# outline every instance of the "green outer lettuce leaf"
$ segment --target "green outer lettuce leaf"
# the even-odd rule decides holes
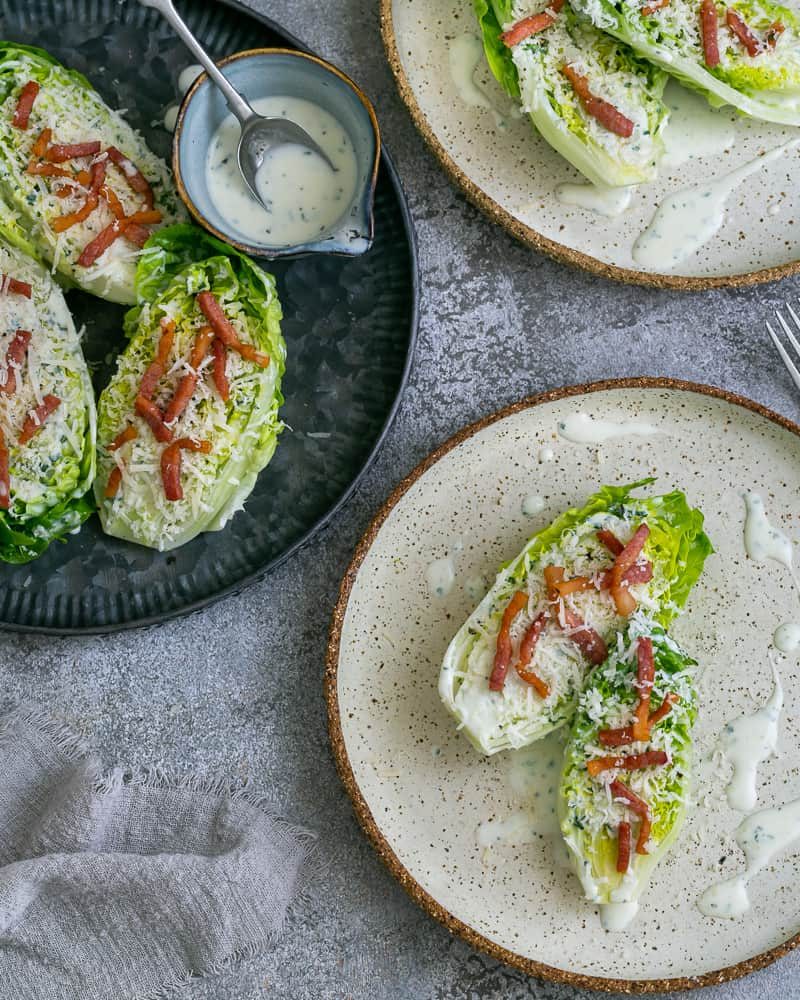
[[[486,57],[493,74],[507,93],[516,99],[520,98],[518,75],[511,53],[511,49],[501,41],[502,28],[498,21],[495,9],[488,0],[473,0],[475,12],[481,29]]]
[[[621,657],[619,647],[613,649],[607,661],[590,672],[567,744],[559,794],[560,825],[576,871],[589,900],[600,903],[635,901],[644,889],[652,871],[676,839],[685,817],[690,790],[692,749],[691,735],[697,712],[697,696],[694,683],[695,662],[670,639],[661,627],[637,615],[619,645],[624,651],[639,635],[649,635],[653,640],[656,668],[652,703],[659,706],[667,693],[677,693],[681,700],[655,728],[650,748],[669,747],[670,764],[649,770],[647,793],[637,792],[650,806],[653,826],[647,856],[632,852],[630,870],[625,878],[616,871],[618,841],[616,826],[607,824],[606,793],[598,779],[592,779],[586,769],[586,761],[599,754],[587,747],[597,746],[597,731],[618,726],[620,709],[632,711],[638,697],[633,686],[637,670],[636,656]],[[620,816],[631,819],[636,834],[636,817],[620,807]],[[633,784],[637,779],[622,774],[620,781]],[[622,747],[621,753],[631,752],[629,747]]]
[[[537,700],[531,714],[523,716],[526,737],[523,743],[512,742],[507,732],[499,725],[488,737],[475,731],[461,710],[457,699],[472,651],[486,633],[496,635],[504,611],[513,594],[525,584],[532,566],[552,547],[558,547],[567,534],[596,515],[607,513],[635,522],[646,520],[651,531],[643,555],[653,563],[659,606],[655,619],[666,627],[684,605],[692,588],[701,574],[705,560],[714,550],[703,529],[703,514],[698,510],[690,508],[683,493],[676,491],[660,497],[638,498],[632,495],[634,491],[651,484],[656,480],[646,479],[626,486],[604,486],[582,507],[566,511],[547,528],[533,536],[518,556],[502,568],[489,592],[452,640],[445,655],[439,678],[439,693],[445,706],[457,720],[476,749],[486,754],[530,744],[571,721],[579,691],[575,690],[550,706]],[[486,680],[485,696],[487,706],[503,694],[490,691]]]
[[[736,11],[760,35],[773,23],[779,21],[787,28],[774,51],[764,51],[751,58],[738,41],[726,42],[727,35],[720,16],[720,48],[722,60],[719,66],[709,70],[704,63],[702,45],[693,24],[697,21],[699,5],[692,0],[671,0],[669,7],[651,17],[642,17],[638,0],[571,0],[576,10],[590,19],[599,28],[631,46],[638,53],[689,87],[703,93],[713,107],[731,105],[748,116],[781,124],[800,125],[800,20],[793,10],[767,0],[739,0],[725,6]],[[693,27],[687,31],[686,22],[690,19]]]
[[[52,181],[26,174],[30,148],[44,123],[53,121],[57,142],[68,129],[69,141],[99,139],[104,147],[114,144],[139,167],[154,189],[155,207],[163,213],[165,223],[183,221],[187,215],[179,200],[166,165],[148,149],[144,141],[119,114],[108,107],[83,75],[62,66],[44,50],[10,42],[0,42],[0,235],[26,253],[51,266],[56,259],[55,271],[66,286],[77,286],[110,301],[131,305],[135,300],[136,248],[120,240],[92,268],[79,267],[76,262],[80,252],[106,222],[101,205],[87,222],[68,229],[59,242],[47,223],[64,209],[50,194]],[[30,128],[24,132],[13,127],[11,120],[20,89],[31,79],[42,86],[34,106]],[[109,171],[110,178],[116,174],[117,167]],[[115,181],[125,190],[124,180]]]
[[[32,284],[32,301],[13,295],[3,295],[0,309],[8,329],[29,328],[32,335],[29,357],[36,356],[41,394],[53,393],[61,399],[61,407],[51,416],[44,430],[23,447],[14,442],[28,405],[20,392],[4,404],[5,414],[13,413],[13,428],[9,438],[12,505],[9,511],[0,510],[0,560],[20,565],[40,556],[51,542],[77,530],[95,509],[90,492],[95,473],[96,416],[93,390],[75,327],[61,290],[56,286],[46,269],[0,240],[0,271]],[[29,381],[29,368],[23,368],[18,385]],[[74,449],[74,441],[79,441],[79,453]]]
[[[119,359],[116,375],[99,399],[99,466],[95,489],[104,530],[112,535],[162,550],[176,548],[202,532],[221,529],[250,495],[258,476],[273,456],[282,425],[277,413],[283,401],[279,386],[285,369],[286,346],[280,332],[281,310],[273,278],[240,253],[190,225],[162,229],[150,239],[140,260],[137,278],[138,305],[127,314],[124,327],[131,342]],[[231,374],[231,398],[227,405],[209,388],[193,418],[181,417],[173,436],[210,440],[214,451],[208,456],[184,455],[184,463],[195,461],[214,481],[200,485],[183,477],[185,500],[174,504],[164,500],[160,474],[135,476],[113,501],[103,495],[114,464],[105,447],[131,421],[140,435],[130,448],[135,449],[136,462],[158,468],[164,446],[157,443],[147,425],[133,414],[134,395],[159,341],[161,317],[168,316],[177,321],[175,358],[187,358],[199,327],[206,323],[196,303],[197,293],[211,289],[242,336],[272,358],[269,368],[259,369],[230,352],[228,366],[240,364],[239,375]],[[178,376],[162,380],[158,404],[164,406],[174,390]],[[210,381],[208,374],[201,376],[200,396]],[[122,463],[129,463],[131,453],[125,452]]]
[[[663,149],[662,132],[670,113],[661,99],[667,79],[666,74],[636,57],[632,51],[592,28],[590,22],[579,20],[569,6],[563,8],[556,26],[520,44],[518,48],[531,65],[535,83],[534,88],[522,96],[520,75],[511,50],[501,41],[502,25],[513,19],[511,0],[473,0],[481,31],[487,60],[496,79],[513,98],[525,100],[533,124],[546,141],[560,153],[593,183],[611,186],[625,186],[653,179]],[[639,83],[645,98],[648,127],[637,143],[650,151],[646,162],[630,162],[596,141],[587,125],[587,116],[574,94],[558,77],[559,70],[548,64],[548,47],[553,43],[557,33],[566,30],[578,50],[583,53],[592,52],[599,60],[607,77],[631,73]]]

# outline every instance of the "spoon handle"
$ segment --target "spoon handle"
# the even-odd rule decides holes
[[[227,79],[178,13],[172,0],[138,0],[142,5],[158,10],[169,23],[224,95],[228,107],[243,125],[256,114],[249,103],[233,86]]]

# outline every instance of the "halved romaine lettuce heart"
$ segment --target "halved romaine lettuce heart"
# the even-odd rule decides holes
[[[95,471],[96,416],[93,390],[71,314],[62,293],[46,270],[16,249],[0,242],[0,411],[0,449],[7,451],[10,494],[9,509],[0,509],[0,559],[12,563],[25,563],[42,554],[51,542],[77,530],[95,509],[89,494]],[[43,420],[30,416],[48,397],[58,399],[58,406]],[[26,332],[27,345],[16,352],[12,346],[20,331]],[[20,441],[27,421],[30,429],[38,428],[29,441]],[[30,296],[15,291],[18,281],[30,287]]]
[[[559,10],[551,26],[509,48],[501,38],[503,32],[529,14],[547,9],[545,2],[533,7],[508,0],[473,0],[480,24],[487,59],[496,78],[511,96],[519,99],[540,134],[593,183],[610,186],[628,186],[653,179],[663,150],[662,132],[668,118],[668,109],[661,99],[667,78],[666,74],[608,35],[597,30],[585,19],[579,19],[568,4]],[[589,114],[564,73],[564,66],[573,66],[585,77],[592,93],[610,104],[634,124],[633,134],[627,138],[614,133]]]
[[[654,622],[636,613],[626,631],[618,636],[606,661],[591,671],[580,699],[567,745],[559,795],[559,812],[562,832],[587,899],[600,904],[631,903],[639,898],[655,865],[661,860],[677,836],[686,813],[690,786],[693,726],[697,710],[694,661]],[[656,708],[669,696],[672,708],[652,728],[648,741],[610,749],[601,742],[600,732],[630,726],[639,697],[637,687],[637,644],[642,636],[651,639],[656,664],[650,704]],[[619,793],[618,780],[648,806],[652,825],[645,855],[632,849],[627,873],[617,871],[619,824],[624,821],[638,827],[639,819]],[[650,751],[663,751],[669,762],[632,771],[614,768],[592,778],[586,763],[611,754],[638,754]]]
[[[645,520],[650,531],[641,556],[652,564],[652,580],[631,585],[630,590],[643,610],[665,626],[684,604],[713,547],[703,531],[703,514],[690,507],[681,491],[647,499],[633,496],[633,491],[654,481],[647,480],[627,486],[605,486],[581,508],[568,511],[531,539],[520,554],[501,570],[491,589],[449,644],[440,673],[439,692],[445,705],[474,746],[485,755],[526,746],[571,721],[587,669],[587,661],[567,628],[558,628],[551,621],[538,638],[532,668],[550,691],[544,698],[511,667],[501,690],[490,690],[502,620],[514,596],[521,591],[528,593],[527,606],[517,615],[511,628],[512,665],[520,660],[520,647],[527,629],[549,605],[544,573],[546,566],[564,566],[566,579],[578,576],[596,578],[610,567],[614,558],[598,537],[599,530],[611,531],[625,544]],[[608,592],[592,588],[565,598],[563,603],[609,644],[625,624]]]
[[[103,151],[114,146],[130,163],[109,163],[104,182],[129,216],[146,207],[141,195],[131,188],[128,177],[135,166],[149,183],[154,197],[154,208],[162,214],[165,225],[186,219],[166,165],[149,150],[141,136],[115,111],[111,110],[81,73],[67,69],[41,49],[0,41],[0,232],[8,241],[46,263],[67,282],[111,301],[132,305],[136,301],[134,284],[139,245],[121,236],[94,263],[82,267],[77,261],[86,247],[116,219],[105,196],[87,219],[58,234],[51,226],[57,217],[77,212],[86,201],[87,187],[59,177],[32,175],[27,171],[36,141],[46,127],[52,130],[52,144],[72,144],[99,140]],[[26,129],[20,129],[12,123],[22,91],[30,81],[39,86]],[[92,157],[86,156],[53,165],[70,173],[91,170]]]
[[[701,25],[701,0],[673,0],[647,14],[648,0],[572,0],[575,9],[590,19],[594,25],[628,44],[642,56],[689,86],[703,92],[713,106],[731,105],[752,117],[783,124],[800,125],[800,19],[793,9],[766,0],[733,0],[729,3],[712,3],[717,22],[719,63],[714,66],[707,65]],[[753,55],[728,23],[731,18],[745,25],[738,30],[752,36]]]
[[[285,368],[286,347],[280,331],[281,311],[273,277],[234,250],[191,226],[179,226],[159,231],[148,243],[139,263],[137,286],[140,302],[125,318],[130,344],[118,360],[117,371],[99,401],[98,472],[95,488],[103,529],[109,534],[160,550],[176,548],[202,532],[220,529],[242,506],[274,452],[282,425],[277,412],[283,400],[279,389]],[[180,476],[184,499],[167,500],[162,462],[167,442],[158,442],[149,423],[134,409],[144,375],[154,360],[165,324],[174,323],[174,340],[151,401],[163,415],[183,378],[192,372],[189,359],[199,334],[209,323],[198,302],[199,293],[212,292],[241,343],[269,357],[264,368],[233,350],[227,351],[226,370],[231,393],[226,403],[215,385],[210,352],[197,371],[197,382],[187,406],[170,426],[172,439],[209,443],[209,453],[184,451]],[[112,453],[108,446],[130,426],[137,434]],[[106,496],[110,476],[119,468],[122,479],[116,497]]]

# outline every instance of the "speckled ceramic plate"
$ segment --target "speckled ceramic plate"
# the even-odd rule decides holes
[[[95,517],[65,544],[54,544],[42,558],[24,567],[0,566],[0,627],[58,633],[102,632],[157,622],[198,608],[259,578],[320,529],[346,498],[373,458],[393,417],[412,357],[417,327],[417,271],[413,227],[392,161],[384,154],[376,194],[376,239],[372,251],[360,258],[309,257],[272,264],[285,316],[284,331],[288,352],[282,415],[287,425],[274,460],[261,476],[246,508],[221,532],[205,534],[176,551],[161,554],[104,536]],[[0,37],[41,46],[88,76],[113,107],[127,108],[127,117],[159,155],[169,161],[172,137],[163,127],[164,112],[179,99],[179,75],[193,60],[157,12],[130,0],[0,0]],[[183,0],[179,6],[193,30],[216,57],[259,46],[300,46],[297,41],[238,3]],[[98,392],[106,384],[123,343],[123,309],[73,291],[67,297],[78,327],[85,326],[85,348]]]
[[[628,210],[615,219],[562,204],[554,193],[561,182],[581,182],[581,176],[533,130],[529,119],[516,116],[513,103],[493,78],[483,57],[474,77],[489,107],[469,106],[460,95],[450,70],[449,51],[454,41],[466,35],[480,37],[470,0],[381,0],[383,37],[390,62],[402,96],[416,124],[449,175],[481,210],[526,244],[549,255],[609,278],[676,289],[698,289],[774,280],[800,270],[795,198],[790,195],[800,185],[800,155],[796,152],[763,169],[739,187],[729,199],[726,222],[718,234],[690,258],[670,271],[645,270],[632,259],[633,245],[650,220],[658,204],[672,192],[726,172],[799,135],[799,130],[747,120],[726,109],[715,114],[731,123],[736,135],[734,150],[711,159],[695,159],[679,168],[663,167],[659,180],[638,189]]]
[[[642,379],[561,390],[517,404],[461,432],[432,455],[397,488],[366,533],[343,582],[331,634],[326,685],[333,752],[360,821],[385,863],[419,904],[476,947],[531,974],[589,987],[630,992],[651,992],[718,983],[764,966],[800,943],[797,897],[800,857],[788,850],[751,885],[752,910],[739,921],[712,920],[701,915],[695,900],[707,886],[743,868],[732,834],[743,816],[728,807],[712,752],[724,723],[752,710],[772,692],[770,649],[774,629],[788,617],[800,618],[800,601],[787,571],[776,563],[761,565],[745,558],[743,488],[761,491],[774,524],[800,543],[800,427],[746,400],[692,384]],[[581,503],[602,484],[627,482],[656,475],[658,492],[678,487],[706,513],[707,529],[717,550],[673,633],[702,664],[700,719],[696,731],[696,805],[669,857],[658,866],[635,923],[621,936],[602,931],[595,907],[583,900],[576,877],[568,870],[551,811],[560,751],[551,740],[520,753],[481,758],[456,728],[437,697],[438,669],[448,642],[474,606],[474,592],[489,583],[499,565],[516,555],[528,537],[569,506]],[[800,666],[796,657],[775,656],[787,699],[778,742],[782,753],[760,768],[759,806],[781,804],[800,797]],[[576,411],[615,421],[637,418],[660,428],[657,438],[617,438],[599,449],[558,437],[557,422]],[[451,554],[456,583],[446,597],[431,596],[425,573],[430,563]],[[522,500],[533,493],[543,497],[544,509],[532,518],[522,513]],[[553,461],[540,461],[542,447],[553,448]],[[489,830],[498,831],[494,846],[484,847]]]

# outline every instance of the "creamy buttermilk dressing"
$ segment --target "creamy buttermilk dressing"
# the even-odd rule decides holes
[[[743,494],[746,510],[746,516],[744,530],[744,541],[747,555],[756,562],[765,563],[770,560],[778,562],[793,572],[793,547],[789,538],[770,523],[762,497],[758,493],[747,492]]]
[[[531,517],[540,513],[544,510],[545,504],[544,498],[538,495],[532,494],[525,497],[522,502],[521,509],[524,516]]]
[[[789,654],[800,652],[800,623],[785,623],[777,628],[773,637],[773,642],[776,648],[782,653]]]
[[[744,531],[745,548],[749,557],[760,563],[775,561],[784,566],[790,573],[797,589],[800,591],[800,583],[793,559],[794,555],[792,542],[784,533],[774,527],[769,520],[762,497],[755,492],[745,492],[743,496],[746,508],[746,515]],[[789,654],[800,652],[800,622],[787,622],[777,628],[773,637],[774,646],[781,652]]]
[[[180,94],[185,95],[189,90],[195,81],[203,72],[203,67],[198,64],[191,64],[184,69],[180,74],[178,80],[178,87]],[[164,115],[163,123],[166,130],[174,133],[180,108],[177,104],[169,107]]]
[[[483,60],[484,50],[482,41],[470,32],[457,37],[451,42],[448,54],[450,75],[459,97],[467,106],[483,108],[491,112],[497,128],[504,130],[507,126],[506,117],[492,102],[489,97],[475,80],[476,71]]]
[[[265,117],[284,117],[299,124],[320,146],[334,165],[334,171],[316,154],[296,144],[286,144],[276,147],[267,154],[256,176],[256,187],[267,208],[254,199],[240,172],[236,155],[241,131],[238,121],[231,115],[225,119],[211,140],[206,166],[206,178],[209,195],[218,212],[245,240],[276,247],[285,247],[310,242],[330,234],[352,207],[358,184],[358,164],[352,142],[344,129],[330,113],[305,99],[283,96],[269,96],[251,101],[254,110]]]
[[[564,734],[557,731],[534,745],[504,757],[508,767],[507,778],[513,800],[526,804],[523,808],[517,809],[502,817],[493,817],[477,825],[476,838],[482,848],[504,845],[522,845],[535,843],[546,837],[561,842],[557,810],[558,789],[564,748]]]
[[[651,436],[659,433],[659,429],[649,423],[638,421],[614,422],[596,419],[589,414],[581,412],[569,416],[558,423],[558,432],[560,436],[573,443],[596,444],[601,444],[615,438],[634,436]]]
[[[697,906],[706,916],[731,919],[743,915],[750,907],[748,884],[787,848],[800,839],[800,799],[784,805],[759,811],[746,818],[737,828],[736,840],[745,855],[746,869],[740,874],[710,886],[700,897]]]
[[[444,557],[431,561],[426,568],[425,576],[430,595],[439,598],[447,596],[452,590],[456,577],[455,557],[463,550],[463,541],[459,539],[448,553]]]
[[[687,259],[716,234],[723,225],[727,200],[734,190],[749,177],[799,145],[800,140],[792,140],[748,162],[711,182],[677,191],[659,205],[647,229],[640,235],[633,248],[633,258],[637,264],[657,270],[670,269]]]
[[[733,116],[725,111],[716,111],[710,108],[707,100],[675,82],[670,82],[665,92],[664,100],[670,110],[670,116],[663,134],[665,151],[662,163],[668,167],[678,166],[695,159],[719,155],[731,149],[735,142],[735,130]]]
[[[756,807],[757,799],[757,775],[759,765],[776,751],[778,736],[778,725],[783,704],[783,692],[778,672],[774,669],[774,686],[772,695],[764,706],[752,715],[747,715],[726,724],[718,742],[718,747],[733,768],[733,772],[727,786],[727,799],[731,808],[747,813]]]
[[[601,925],[604,929],[610,932],[620,932],[628,927],[638,913],[639,905],[638,901],[629,901],[625,902],[617,902],[599,905],[599,910]]]
[[[426,579],[429,591],[433,597],[446,597],[452,589],[455,579],[455,568],[453,558],[448,556],[429,563],[426,572]]]
[[[590,184],[563,183],[556,188],[556,197],[563,204],[589,210],[606,217],[616,217],[625,212],[630,205],[633,198],[635,187],[608,187]]]

